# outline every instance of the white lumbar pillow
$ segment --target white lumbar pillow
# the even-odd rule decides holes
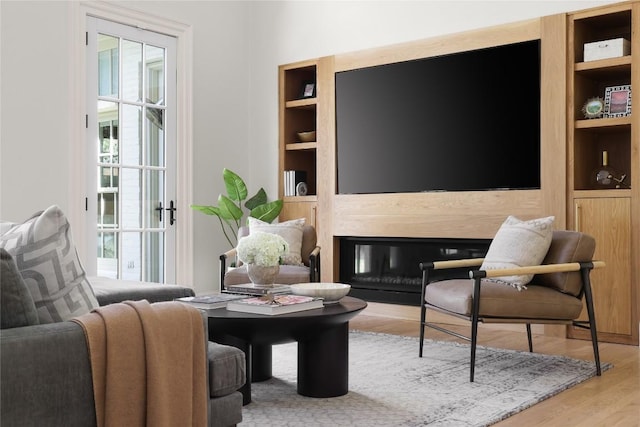
[[[501,226],[491,243],[482,265],[481,270],[501,269],[528,266],[540,265],[548,252],[552,240],[554,216],[523,221],[513,216],[509,216]],[[526,284],[532,280],[533,275],[517,275],[515,276],[506,276],[498,278],[493,281],[506,283],[515,287],[520,290],[526,288]]]

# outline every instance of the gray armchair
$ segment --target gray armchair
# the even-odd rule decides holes
[[[299,266],[291,265],[281,265],[279,274],[276,283],[281,284],[290,284],[312,282],[319,282],[320,278],[320,248],[317,244],[317,236],[315,228],[309,224],[303,227],[301,254],[303,265]],[[227,270],[228,262],[229,259],[236,259],[237,252],[235,248],[220,255],[220,288],[223,289],[230,285],[251,283],[245,265],[238,261],[236,268]],[[238,238],[249,235],[249,227],[241,227],[238,232]]]

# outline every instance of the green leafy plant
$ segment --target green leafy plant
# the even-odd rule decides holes
[[[207,215],[215,216],[219,219],[222,230],[232,249],[237,246],[238,230],[241,226],[246,224],[245,213],[248,212],[248,216],[270,223],[277,218],[281,211],[283,206],[283,201],[279,199],[269,202],[265,190],[261,187],[255,195],[247,199],[249,193],[246,185],[243,179],[233,171],[225,168],[222,173],[226,189],[227,195],[220,194],[218,198],[218,206],[198,205],[191,205],[192,209],[199,211]]]

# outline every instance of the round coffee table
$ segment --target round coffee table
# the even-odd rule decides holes
[[[229,311],[224,308],[207,311],[208,321],[209,340],[238,347],[245,352],[247,381],[240,390],[243,395],[244,404],[251,403],[251,381],[264,381],[272,376],[272,361],[271,346],[296,341],[298,346],[297,390],[299,394],[311,397],[336,397],[348,393],[348,322],[368,305],[365,301],[348,296],[341,299],[338,303],[326,305],[322,308],[272,316],[248,313]]]

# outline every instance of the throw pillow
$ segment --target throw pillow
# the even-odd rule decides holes
[[[285,239],[289,246],[289,252],[283,257],[282,264],[289,265],[302,265],[301,249],[305,219],[301,218],[273,224],[268,223],[252,217],[248,217],[249,227],[249,232],[260,231],[279,235]]]
[[[0,328],[2,329],[33,325],[38,324],[39,322],[35,305],[30,293],[11,255],[4,249],[0,248]]]
[[[513,216],[509,216],[500,227],[491,243],[482,265],[482,270],[511,268],[525,266],[540,265],[549,249],[552,240],[554,216],[523,221]],[[532,280],[533,275],[518,275],[501,277],[492,281],[510,284],[520,290],[526,288],[526,284]]]
[[[74,317],[85,314],[99,306],[79,259],[74,245],[68,220],[60,208],[54,205],[24,222],[15,226],[0,237],[0,246],[8,251],[13,257],[35,303],[40,323],[50,323],[68,320]]]

